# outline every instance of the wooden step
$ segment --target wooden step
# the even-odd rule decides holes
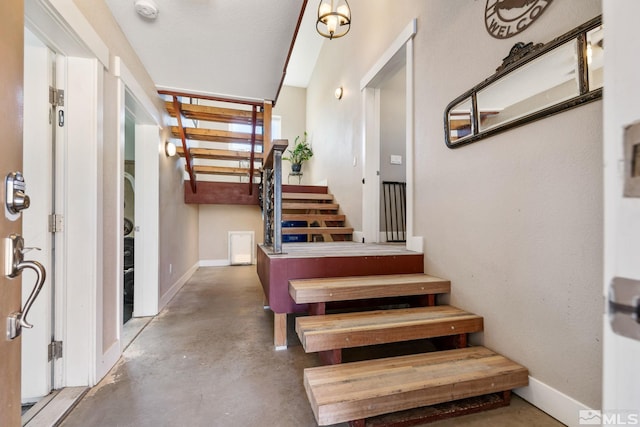
[[[191,148],[190,153],[193,158],[217,160],[229,160],[246,161],[250,160],[251,152],[249,151],[240,151],[226,150],[202,148]],[[179,156],[184,157],[184,151],[181,145],[176,145],[176,152]],[[254,161],[262,161],[263,153],[256,153],[254,155]]]
[[[282,188],[283,192],[312,193],[324,193],[324,194],[328,193],[328,186],[300,185],[291,185],[283,183]]]
[[[469,313],[455,307],[441,306],[369,311],[301,317],[296,318],[296,331],[306,352],[315,352],[380,344],[463,334],[483,331],[483,317]]]
[[[282,192],[282,200],[310,200],[319,201],[317,200],[333,201],[333,195],[329,194],[315,193],[296,193]]]
[[[282,227],[282,235],[303,234],[353,234],[353,228],[349,227]]]
[[[226,131],[213,129],[193,128],[184,127],[184,131],[187,139],[205,141],[227,143],[232,143],[251,144],[251,134],[247,133]],[[172,137],[180,139],[181,137],[179,127],[173,125],[171,128]],[[256,135],[256,145],[262,145],[262,135]]]
[[[181,104],[181,109],[183,117],[189,119],[225,123],[245,124],[252,125],[252,111],[199,105],[189,104]],[[176,117],[172,102],[165,102],[165,106],[170,116]],[[259,112],[257,114],[258,127],[262,125],[263,113]]]
[[[316,221],[320,222],[327,221],[344,222],[346,218],[346,215],[330,214],[298,214],[282,213],[282,221],[306,221],[309,223]]]
[[[319,203],[287,202],[282,202],[282,210],[288,209],[295,210],[336,210],[340,207],[338,204],[330,203]]]
[[[336,278],[325,278],[294,280],[289,280],[289,294],[297,304],[364,299],[404,296],[450,293],[450,281],[421,273],[417,274],[406,274],[350,277]]]
[[[526,368],[484,347],[472,347],[445,351],[310,368],[304,369],[304,386],[317,422],[321,426],[362,419],[374,416],[513,389],[528,385],[528,372]]]
[[[245,168],[224,167],[220,166],[214,166],[196,165],[192,168],[196,174],[222,175],[229,176],[249,176],[249,169]],[[254,176],[259,176],[261,171],[256,168],[254,171]],[[185,168],[186,171],[186,165]]]

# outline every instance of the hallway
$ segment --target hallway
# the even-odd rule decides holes
[[[290,349],[274,352],[272,340],[273,317],[270,311],[262,309],[262,290],[254,266],[200,268],[162,312],[150,322],[126,350],[117,365],[79,404],[61,425],[65,427],[150,427],[199,426],[242,427],[246,426],[285,427],[310,427],[316,424],[302,384],[302,372],[304,368],[318,365],[317,356],[305,354],[290,327],[289,333]],[[562,426],[558,422],[515,396],[510,407],[451,420],[432,423],[432,427],[467,426]]]

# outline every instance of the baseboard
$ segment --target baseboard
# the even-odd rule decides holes
[[[590,408],[567,395],[534,378],[529,375],[529,386],[520,388],[514,390],[515,394],[532,404],[569,427],[579,426],[579,411],[584,410],[590,410]]]
[[[362,243],[364,238],[364,233],[361,231],[354,231],[352,235],[352,240],[353,242]]]
[[[422,236],[407,236],[407,249],[413,251],[420,253],[424,253],[424,240]]]
[[[199,263],[196,263],[183,274],[170,288],[161,298],[159,303],[158,312],[162,310],[181,288],[195,272],[199,267]]]
[[[115,341],[107,350],[103,352],[102,356],[97,362],[96,371],[96,375],[93,384],[89,384],[89,386],[93,386],[101,381],[101,380],[109,371],[116,363],[120,357],[122,352],[121,349],[120,341]]]
[[[200,260],[199,262],[199,266],[202,267],[216,267],[227,266],[231,265],[229,259],[219,259],[217,260]]]

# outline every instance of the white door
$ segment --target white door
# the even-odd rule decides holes
[[[23,235],[27,245],[38,249],[29,251],[28,257],[41,263],[49,273],[53,273],[52,262],[53,237],[49,229],[48,217],[53,211],[53,168],[54,134],[58,119],[58,109],[50,104],[50,95],[49,88],[54,86],[55,54],[27,29],[25,29],[24,72],[24,176],[28,177],[31,202],[30,208],[23,213]],[[22,346],[22,403],[31,403],[48,394],[52,388],[52,363],[49,359],[48,345],[52,342],[53,330],[54,308],[53,274],[48,274],[39,298],[35,302],[30,313],[30,321],[35,327],[23,331]],[[33,276],[27,273],[23,278],[23,304],[33,287]]]
[[[602,425],[640,425],[640,324],[637,319],[640,313],[640,196],[640,157],[640,103],[640,39],[637,34],[637,18],[640,14],[640,3],[636,0],[604,0],[603,5],[604,12],[605,52],[604,138],[605,190],[605,296],[619,305],[609,307],[604,319],[603,386],[603,403],[600,418]],[[615,283],[615,291],[610,295],[611,283]]]

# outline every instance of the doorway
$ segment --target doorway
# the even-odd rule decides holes
[[[124,246],[123,295],[123,324],[125,324],[131,319],[133,315],[135,292],[135,205],[136,198],[135,175],[135,117],[130,109],[126,107],[125,116],[125,142],[124,187],[124,216],[123,220],[124,224]]]
[[[414,19],[409,23],[361,80],[360,88],[363,94],[364,140],[363,145],[363,210],[362,214],[363,234],[363,242],[378,243],[385,240],[381,235],[383,212],[382,182],[381,175],[388,165],[390,170],[386,173],[403,177],[406,184],[403,188],[406,203],[404,215],[405,223],[402,233],[407,249],[422,252],[423,248],[422,237],[413,235],[413,196],[414,188],[413,175],[414,161],[413,157],[414,143],[414,106],[413,95],[414,91],[413,70],[413,38],[417,31],[417,21]],[[400,122],[395,124],[405,128],[403,138],[395,126],[387,125],[383,112],[387,108],[386,104],[390,98],[383,100],[385,94],[392,85],[401,86],[404,79],[404,96],[396,94],[396,102],[404,102],[404,115]],[[400,145],[405,145],[402,153]],[[380,207],[370,210],[371,206]],[[398,138],[402,140],[391,142]]]

